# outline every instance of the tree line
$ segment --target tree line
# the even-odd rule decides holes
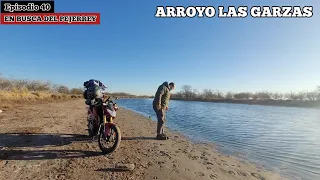
[[[195,100],[216,100],[220,99],[235,100],[287,100],[295,100],[304,101],[306,100],[311,101],[320,100],[320,86],[317,86],[315,90],[310,91],[298,92],[297,93],[293,92],[283,93],[263,91],[259,92],[251,93],[253,92],[240,92],[236,93],[232,92],[222,92],[218,90],[209,89],[205,89],[201,92],[200,93],[197,89],[193,89],[192,86],[188,85],[183,85],[180,92],[175,93],[170,97],[178,99]]]

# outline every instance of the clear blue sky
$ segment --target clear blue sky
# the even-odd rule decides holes
[[[240,0],[235,2],[230,0],[217,1],[207,0],[196,1],[190,0],[159,1],[155,0],[117,1],[97,0],[93,1],[83,0],[55,0],[55,12],[101,12],[101,25],[90,26],[86,25],[19,25],[0,25],[0,71],[6,76],[10,75],[16,78],[47,80],[72,87],[81,87],[83,82],[91,78],[102,80],[112,92],[119,91],[137,94],[146,94],[151,95],[163,81],[176,81],[178,91],[182,85],[188,84],[199,90],[206,88],[219,89],[223,91],[255,91],[266,90],[284,92],[288,91],[313,90],[316,85],[320,85],[320,8],[318,0],[301,1],[267,0],[258,1]],[[208,5],[215,6],[246,5],[250,7],[256,5],[314,5],[313,17],[309,19],[254,19],[249,17],[244,19],[195,18],[191,19],[158,19],[154,17],[157,5],[170,6]]]

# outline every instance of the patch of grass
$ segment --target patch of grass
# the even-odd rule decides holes
[[[5,91],[11,91],[16,93],[19,92],[29,92],[27,91],[36,92],[46,92],[44,91],[55,92],[65,94],[75,94],[79,95],[83,93],[83,88],[73,88],[70,90],[68,86],[57,84],[52,84],[51,82],[47,81],[32,80],[22,79],[17,79],[4,77],[0,72],[0,90]]]
[[[0,91],[0,101],[11,101],[15,102],[22,101],[27,101],[46,100],[51,100],[70,99],[75,99],[80,97],[76,95],[63,94],[61,93],[52,93],[44,91],[45,92],[29,92],[25,90],[20,90],[14,89],[16,90],[8,91]]]

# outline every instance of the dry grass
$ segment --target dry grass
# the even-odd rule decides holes
[[[38,101],[46,102],[82,98],[83,88],[74,88],[70,90],[67,86],[63,85],[51,84],[51,82],[34,80],[20,79],[9,78],[3,77],[0,72],[0,108],[9,108],[13,104],[18,102],[22,102],[26,103],[31,102],[40,102]]]
[[[28,101],[47,100],[60,100],[73,99],[82,98],[82,96],[78,95],[69,94],[55,93],[45,92],[47,91],[39,92],[29,92],[29,91],[25,89],[17,90],[16,89],[12,91],[0,91],[0,100],[1,102],[8,101],[15,102],[24,101]]]
[[[22,92],[26,91],[33,92],[52,92],[66,94],[73,94],[82,95],[83,91],[83,88],[72,88],[71,90],[66,86],[65,85],[53,84],[51,82],[47,81],[32,80],[22,79],[7,78],[2,76],[0,72],[0,91],[9,91],[18,92],[16,91]]]
[[[32,104],[37,103],[46,104],[46,103],[63,101],[76,99],[83,98],[81,95],[68,94],[56,93],[52,93],[47,91],[37,92],[29,92],[26,90],[16,90],[16,89],[12,91],[6,91],[0,90],[0,110],[5,111],[7,111],[13,108],[18,108],[24,105]]]

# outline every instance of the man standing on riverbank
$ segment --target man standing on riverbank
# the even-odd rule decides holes
[[[164,82],[163,84],[159,86],[154,99],[153,104],[153,108],[157,116],[157,134],[156,139],[161,140],[167,140],[168,138],[164,133],[164,124],[166,120],[166,116],[165,114],[168,109],[170,97],[170,91],[174,89],[175,85],[173,82],[172,82],[168,84],[168,82]]]

